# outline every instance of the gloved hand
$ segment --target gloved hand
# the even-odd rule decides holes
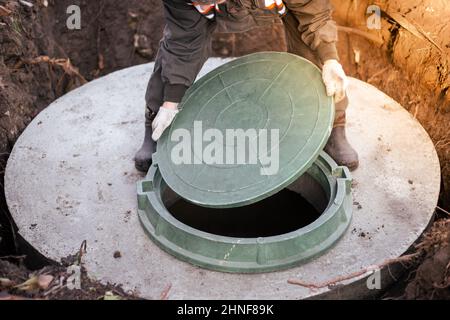
[[[341,65],[337,60],[331,59],[332,60],[327,60],[324,64],[322,72],[323,81],[326,87],[328,97],[329,96],[335,96],[335,102],[339,102],[345,98],[346,93],[349,83],[348,79]]]
[[[153,128],[152,139],[155,141],[159,140],[159,139],[163,133],[171,124],[178,113],[180,111],[177,109],[171,109],[163,107],[160,107],[160,108],[155,118],[152,123],[152,130]]]

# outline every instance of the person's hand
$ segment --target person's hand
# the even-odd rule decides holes
[[[152,123],[152,131],[153,129],[152,138],[155,141],[159,140],[164,131],[169,127],[178,113],[177,104],[164,104],[159,110],[155,118]]]
[[[326,87],[327,95],[335,97],[335,102],[339,102],[345,98],[349,82],[341,64],[337,60],[331,59],[332,60],[327,60],[324,64],[322,72],[323,81]]]

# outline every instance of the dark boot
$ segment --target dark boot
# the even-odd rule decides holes
[[[147,173],[152,163],[152,156],[156,149],[156,142],[151,138],[152,134],[152,127],[147,125],[145,127],[145,134],[144,141],[140,149],[136,154],[134,159],[135,161],[135,165],[136,169],[142,172]]]
[[[359,163],[358,154],[353,148],[347,140],[344,126],[340,126],[333,129],[330,137],[326,146],[324,150],[336,161],[338,165],[346,166],[352,171],[358,167]]]

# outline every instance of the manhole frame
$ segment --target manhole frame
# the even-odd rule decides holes
[[[281,235],[261,238],[236,238],[217,235],[198,230],[183,223],[173,217],[163,202],[163,195],[166,185],[159,171],[158,164],[154,162],[145,179],[137,183],[138,215],[143,228],[152,240],[163,250],[179,259],[200,267],[216,271],[235,273],[256,273],[269,272],[287,269],[305,262],[323,253],[335,244],[345,232],[350,224],[352,215],[352,198],[351,187],[352,179],[348,168],[339,166],[325,152],[321,152],[317,159],[307,172],[313,178],[317,181],[328,194],[329,201],[327,207],[317,220],[310,224],[295,231]]]

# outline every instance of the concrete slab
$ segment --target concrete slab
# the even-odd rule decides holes
[[[380,264],[387,259],[398,257],[408,249],[429,224],[437,202],[440,184],[440,166],[433,144],[424,130],[414,118],[392,99],[368,84],[352,79],[350,89],[351,106],[348,112],[348,137],[360,154],[361,166],[354,174],[354,217],[350,229],[340,242],[323,256],[296,268],[281,272],[252,275],[228,274],[203,270],[177,260],[159,249],[146,235],[137,219],[136,182],[144,176],[135,171],[132,157],[140,144],[143,134],[144,91],[152,69],[152,63],[123,70],[92,82],[60,98],[36,117],[16,143],[7,166],[5,186],[8,205],[23,237],[49,258],[57,260],[78,250],[83,240],[87,240],[88,250],[85,260],[89,274],[103,281],[123,284],[124,288],[137,290],[143,297],[157,299],[170,286],[169,298],[174,299],[296,299],[316,297],[360,297],[370,294],[361,278],[349,280],[338,290],[325,289],[313,291],[287,282],[289,278],[300,278],[307,282],[318,283],[355,272],[372,265]],[[209,59],[203,73],[225,62],[220,59]],[[119,260],[113,257],[115,250],[123,254]],[[384,276],[382,286],[388,286],[389,278]]]

